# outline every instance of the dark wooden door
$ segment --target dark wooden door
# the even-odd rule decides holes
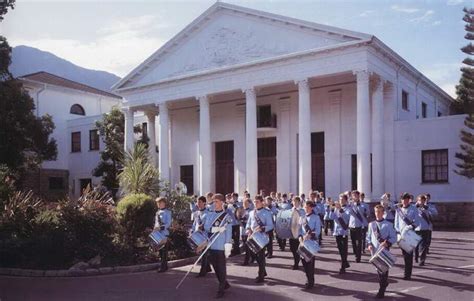
[[[216,193],[220,193],[224,194],[234,192],[234,141],[225,141],[223,142],[215,142],[215,151],[216,165],[215,173]]]
[[[258,139],[258,190],[265,190],[267,196],[271,191],[276,192],[277,169],[276,160],[276,137],[272,137],[268,138],[262,138]]]
[[[184,165],[180,166],[180,181],[186,185],[187,191],[187,195],[193,195],[194,193],[194,176],[193,165]]]
[[[322,192],[325,192],[325,169],[324,164],[325,166],[324,150],[325,146],[324,145],[324,132],[316,132],[311,134],[311,142],[312,164],[312,189]]]

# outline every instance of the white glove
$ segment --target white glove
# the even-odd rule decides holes
[[[413,226],[412,225],[408,225],[407,227],[406,225],[406,230],[413,230]]]
[[[232,248],[232,244],[230,243],[225,243],[224,245],[224,249],[225,257],[228,258],[230,256]]]

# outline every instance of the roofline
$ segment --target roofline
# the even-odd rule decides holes
[[[361,39],[362,40],[371,38],[371,35],[352,31],[308,21],[301,20],[281,15],[270,13],[264,11],[252,9],[240,6],[222,2],[216,2],[168,41],[157,50],[144,61],[111,87],[112,90],[119,90],[121,86],[127,82],[133,76],[140,73],[139,71],[145,66],[156,59],[155,57],[161,53],[166,53],[167,48],[178,43],[179,40],[188,36],[185,32],[192,31],[195,26],[202,21],[207,19],[214,12],[222,8],[263,17],[271,19],[275,19],[282,22],[286,22],[301,26],[320,30],[321,31],[332,31],[344,36]]]
[[[18,79],[27,81],[35,83],[40,83],[69,89],[74,90],[81,91],[87,93],[99,95],[108,97],[112,98],[123,99],[121,96],[90,86],[79,82],[68,79],[46,71],[39,71],[37,72],[20,76]],[[48,83],[42,82],[43,81],[34,80],[26,78],[27,77],[39,74],[42,74],[40,73],[45,73],[60,78],[64,80],[90,88],[106,94],[108,95],[106,95],[95,93],[69,87]]]
[[[296,52],[291,53],[269,58],[227,66],[217,68],[208,70],[200,71],[163,79],[154,83],[137,86],[127,87],[113,90],[119,92],[146,88],[159,85],[170,82],[179,81],[201,76],[209,75],[243,68],[285,60],[300,57],[317,54],[323,52],[328,52],[326,51],[348,48],[370,43],[372,39],[368,39],[364,40],[359,40],[347,42],[339,44]]]

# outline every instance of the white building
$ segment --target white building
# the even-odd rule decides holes
[[[460,150],[458,135],[464,116],[448,116],[452,98],[381,41],[374,36],[299,20],[233,5],[217,2],[113,87],[115,92],[124,97],[123,107],[126,114],[126,149],[133,146],[134,112],[146,112],[153,146],[158,141],[159,154],[158,158],[161,176],[173,185],[181,180],[194,189],[194,193],[242,191],[247,190],[254,196],[258,190],[304,192],[314,189],[325,191],[326,195],[335,197],[342,191],[357,188],[371,198],[377,198],[385,191],[398,196],[403,190],[414,194],[431,192],[435,200],[452,201],[473,201],[473,182],[455,174],[455,152]],[[159,123],[159,131],[152,133],[155,123]]]
[[[45,72],[39,72],[20,77],[23,85],[35,102],[37,116],[48,114],[52,116],[55,127],[52,137],[56,139],[58,154],[56,161],[47,161],[42,164],[41,169],[30,174],[27,185],[40,195],[46,196],[51,198],[64,196],[70,192],[72,196],[80,195],[81,188],[90,183],[97,185],[101,180],[92,176],[92,171],[97,165],[100,159],[99,150],[103,150],[104,146],[95,127],[95,122],[102,118],[102,114],[109,112],[113,106],[119,105],[122,97]]]

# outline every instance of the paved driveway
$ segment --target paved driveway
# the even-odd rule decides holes
[[[291,270],[292,258],[288,249],[283,253],[275,246],[275,257],[267,261],[267,271],[269,275],[265,284],[255,284],[254,279],[257,275],[257,265],[241,267],[242,256],[233,257],[228,262],[228,278],[232,288],[226,292],[225,300],[371,300],[378,289],[378,281],[373,266],[367,262],[369,257],[364,255],[361,263],[354,263],[354,256],[349,255],[351,267],[344,276],[338,274],[339,258],[333,237],[324,237],[322,251],[316,262],[316,287],[309,292],[302,289],[306,280],[303,271]],[[190,266],[170,270],[164,274],[149,272],[92,277],[64,278],[38,278],[0,277],[0,301],[9,300],[195,300],[208,300],[214,297],[217,286],[215,275],[211,273],[205,278],[195,278],[195,272],[191,273],[179,290],[175,290],[176,285]],[[392,249],[397,256],[397,264],[390,272],[390,283],[385,300],[440,300],[449,301],[474,300],[474,232],[435,232],[430,254],[425,267],[414,266],[412,281],[403,281],[403,259],[399,248]]]

